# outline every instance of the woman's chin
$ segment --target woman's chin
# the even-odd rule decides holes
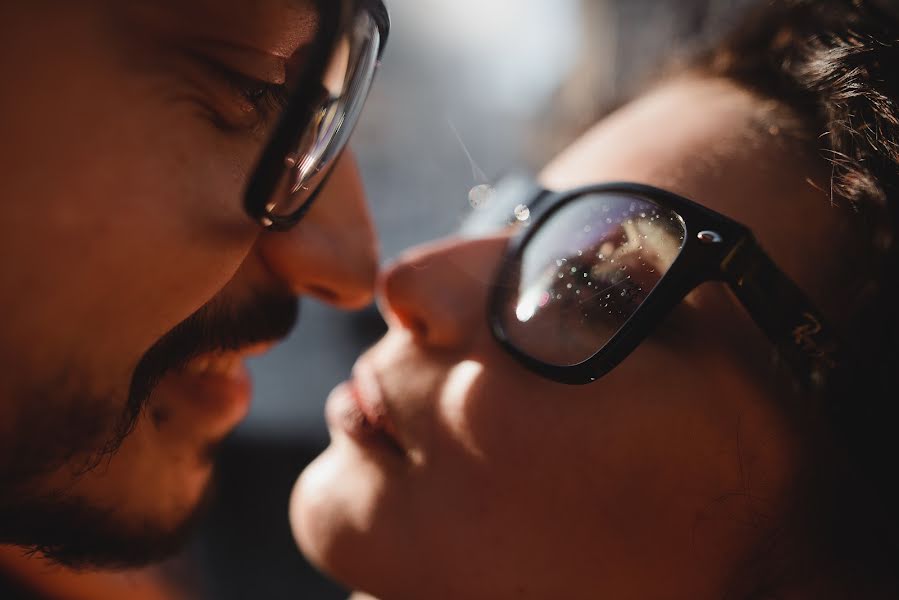
[[[339,489],[344,483],[335,479],[335,457],[331,456],[334,449],[330,448],[312,462],[301,474],[294,486],[290,500],[289,513],[292,532],[295,540],[302,552],[310,562],[323,571],[330,572],[329,565],[334,554],[333,543],[336,533],[341,527],[343,509],[338,508]]]
[[[391,541],[377,538],[383,529],[375,521],[375,515],[379,513],[378,499],[382,497],[384,478],[371,463],[360,459],[350,447],[338,440],[304,470],[294,487],[290,501],[290,519],[293,535],[301,551],[314,566],[351,589],[365,588],[373,574],[385,571],[375,563],[386,558],[385,551]]]

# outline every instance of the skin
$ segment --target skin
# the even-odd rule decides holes
[[[140,561],[144,546],[164,546],[191,516],[204,495],[213,468],[210,452],[246,413],[246,402],[225,399],[214,386],[169,365],[124,441],[117,438],[137,368],[150,348],[198,311],[212,307],[234,317],[213,322],[211,337],[235,329],[238,358],[261,351],[290,329],[293,298],[308,294],[348,309],[370,302],[377,264],[376,244],[354,160],[348,153],[337,164],[332,179],[303,223],[287,233],[266,232],[244,214],[241,192],[274,121],[216,74],[222,66],[248,77],[283,84],[294,54],[310,41],[315,25],[306,2],[112,1],[69,2],[44,0],[0,6],[0,67],[6,75],[0,105],[3,218],[0,224],[0,310],[4,316],[0,334],[0,544],[64,543],[63,533],[79,534],[78,514],[90,519],[88,531],[103,555],[106,535]],[[254,323],[265,315],[264,297],[280,299],[277,331],[256,332]],[[65,505],[76,510],[61,515],[56,532],[28,529]],[[76,561],[105,560],[90,555],[69,557]],[[207,357],[222,351],[212,340]]]
[[[691,294],[658,330],[613,371],[590,386],[565,387],[524,370],[494,342],[485,320],[487,290],[509,233],[483,239],[451,239],[413,250],[381,274],[379,303],[391,327],[386,337],[361,358],[356,373],[373,372],[380,386],[387,416],[405,453],[393,453],[360,442],[332,423],[332,444],[302,475],[291,498],[294,534],[305,554],[339,581],[385,600],[547,598],[721,599],[731,590],[736,574],[790,506],[793,479],[809,459],[801,434],[782,406],[787,394],[770,371],[770,344],[723,284],[708,283]],[[672,190],[748,225],[775,261],[837,322],[852,287],[848,249],[859,245],[823,189],[828,175],[826,163],[789,136],[791,121],[787,111],[726,81],[690,76],[668,81],[598,124],[543,172],[545,185],[559,189],[606,181],[639,181]],[[803,584],[783,597],[820,597]]]

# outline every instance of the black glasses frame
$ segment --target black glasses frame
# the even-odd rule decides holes
[[[271,213],[267,207],[287,169],[287,159],[295,150],[306,130],[322,94],[321,84],[333,47],[343,30],[358,11],[368,11],[379,30],[380,40],[378,55],[379,61],[385,48],[390,29],[390,17],[383,0],[338,0],[315,0],[315,4],[321,16],[318,35],[298,84],[292,92],[285,110],[271,137],[262,152],[256,167],[249,179],[244,196],[244,207],[249,216],[266,228],[282,231],[289,229],[298,223],[310,209],[330,175],[335,161],[321,167],[327,171],[319,178],[316,188],[300,208],[292,214],[284,216]]]
[[[842,345],[823,317],[794,282],[781,271],[761,248],[748,228],[738,222],[678,195],[655,187],[632,183],[607,183],[559,193],[538,189],[529,205],[531,212],[529,225],[509,241],[489,299],[489,320],[494,337],[505,349],[528,369],[551,380],[566,384],[586,384],[596,381],[623,361],[694,288],[708,281],[725,282],[776,348],[781,359],[789,365],[800,383],[811,389],[824,390],[832,387],[844,361]],[[518,348],[509,338],[503,326],[503,291],[517,284],[517,264],[531,239],[563,206],[584,196],[607,194],[630,195],[656,204],[677,214],[683,222],[686,237],[680,254],[633,314],[598,352],[582,363],[569,366],[554,365],[535,358]]]

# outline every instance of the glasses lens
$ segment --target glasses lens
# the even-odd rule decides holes
[[[294,152],[287,156],[284,174],[267,208],[270,214],[282,217],[291,216],[303,207],[325,175],[329,165],[342,151],[358,119],[371,85],[376,67],[381,43],[380,31],[375,20],[368,11],[360,10],[353,17],[348,27],[344,28],[333,48],[330,61],[319,84],[321,88],[321,100],[314,109],[309,123]]]
[[[577,197],[556,210],[533,232],[516,259],[508,263],[509,272],[501,274],[504,285],[501,291],[501,324],[509,341],[527,355],[554,366],[568,366],[580,364],[598,353],[633,314],[673,264],[685,242],[685,226],[677,214],[641,197],[612,193],[595,193]]]

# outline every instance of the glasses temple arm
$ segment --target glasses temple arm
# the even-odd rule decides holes
[[[832,393],[837,380],[847,367],[844,347],[835,331],[827,324],[823,316],[796,284],[780,270],[751,235],[744,238],[722,263],[722,271],[733,292],[745,307],[753,319],[776,347],[779,358],[788,364],[803,386],[811,391]]]
[[[899,497],[895,482],[884,476],[882,457],[894,456],[896,447],[891,421],[884,422],[884,412],[879,409],[883,403],[893,403],[893,398],[871,390],[870,374],[856,356],[856,352],[844,345],[803,293],[769,258],[754,239],[749,237],[738,245],[722,265],[726,280],[756,322],[776,345],[782,357],[807,384],[812,396],[836,437],[836,445],[842,448],[850,462],[849,469],[857,470],[858,482],[874,491],[874,497],[865,500],[888,511],[893,509]],[[899,539],[899,526],[886,520],[882,524],[885,532],[884,539]],[[858,483],[852,483],[852,493],[858,493]]]

